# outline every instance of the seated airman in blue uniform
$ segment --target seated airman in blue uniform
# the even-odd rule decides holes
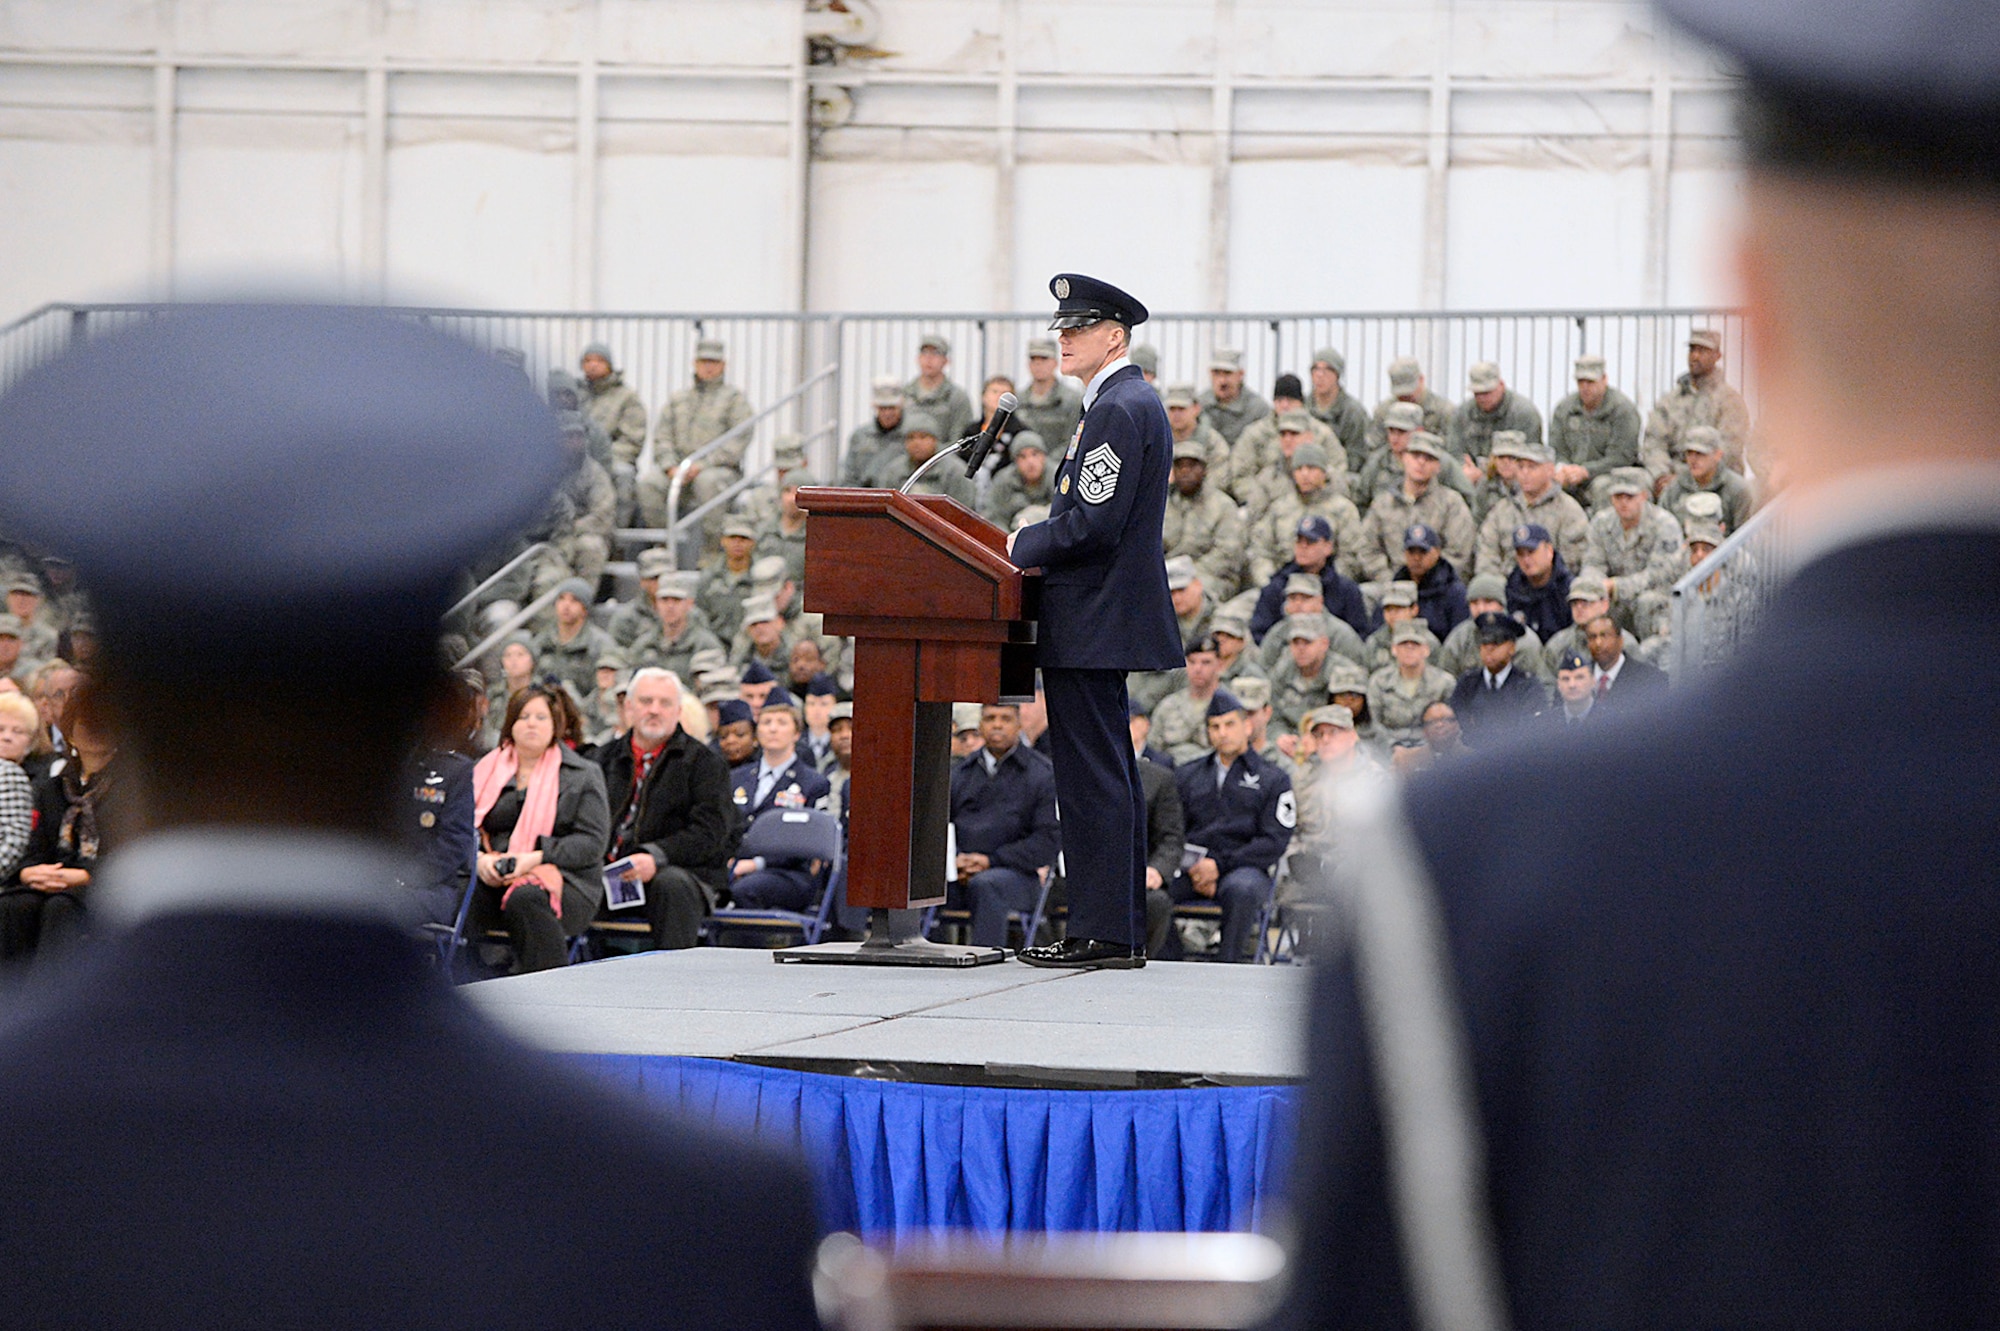
[[[1222,909],[1221,958],[1229,962],[1250,960],[1256,920],[1271,898],[1278,862],[1287,850],[1297,819],[1296,799],[1288,772],[1250,749],[1250,724],[1244,704],[1227,690],[1217,689],[1206,712],[1210,754],[1174,769],[1183,810],[1185,842],[1203,848],[1206,853],[1175,878],[1169,890],[1175,902],[1214,899]]]
[[[731,794],[744,827],[770,811],[814,809],[830,812],[831,784],[798,749],[803,719],[795,704],[768,700],[754,721],[759,756],[731,770]],[[807,912],[814,905],[818,869],[814,864],[767,860],[760,856],[733,860],[729,892],[733,904],[742,907],[770,907]]]

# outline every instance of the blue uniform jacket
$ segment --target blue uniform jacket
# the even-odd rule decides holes
[[[1441,643],[1462,622],[1471,617],[1465,586],[1449,561],[1441,559],[1418,585],[1418,609],[1433,633]]]
[[[995,866],[1031,873],[1054,864],[1060,843],[1053,769],[1049,760],[1024,744],[1017,744],[990,777],[985,770],[981,749],[954,764],[951,781],[951,815],[959,852],[985,854]]]
[[[1537,736],[1409,783],[1406,813],[1439,900],[1485,1136],[1491,1213],[1513,1326],[1523,1327],[2000,1325],[2000,1001],[2000,821],[1993,816],[2000,738],[2000,618],[1964,608],[2000,604],[2000,533],[1941,532],[1892,536],[1827,554],[1798,573],[1727,666],[1628,711],[1596,713],[1562,745]],[[1329,957],[1317,993],[1301,1141],[1290,1327],[1394,1327],[1412,1323],[1389,1208],[1373,1074],[1349,964]]]
[[[1329,613],[1344,621],[1364,640],[1380,625],[1379,616],[1371,615],[1359,586],[1343,575],[1330,563],[1318,574],[1322,584],[1322,599]],[[1293,560],[1280,568],[1261,590],[1249,624],[1253,639],[1260,644],[1271,628],[1284,618],[1285,584],[1292,575],[1304,571]]]
[[[411,799],[406,830],[427,871],[422,880],[410,883],[416,889],[426,921],[449,925],[453,923],[472,870],[477,834],[474,822],[473,760],[450,750],[432,750],[421,753],[405,775]]]
[[[1498,689],[1487,689],[1484,667],[1476,666],[1459,677],[1450,701],[1467,741],[1483,742],[1495,739],[1517,724],[1523,725],[1535,719],[1547,704],[1548,696],[1540,683],[1531,677],[1516,662]]]
[[[1106,379],[1059,462],[1049,519],[1020,530],[1011,556],[1019,567],[1044,569],[1038,633],[1038,661],[1043,668],[1164,670],[1182,667],[1185,657],[1165,575],[1162,531],[1172,453],[1172,433],[1159,397],[1136,367],[1126,366]]]
[[[830,782],[807,761],[795,755],[782,771],[762,801],[754,801],[762,753],[758,757],[733,769],[730,774],[731,796],[745,828],[759,815],[771,809],[818,809],[829,812]]]
[[[1213,753],[1173,770],[1183,808],[1186,841],[1204,846],[1222,875],[1246,866],[1270,872],[1287,850],[1296,820],[1296,802],[1289,775],[1255,753],[1248,750],[1233,763],[1219,789],[1216,778],[1218,760]]]

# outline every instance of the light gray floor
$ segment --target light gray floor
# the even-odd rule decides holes
[[[1005,1075],[1098,1078],[1105,1074],[1179,1074],[1246,1083],[1303,1077],[1300,1033],[1311,980],[1305,968],[1162,963],[1134,971],[1075,972],[1032,968],[1016,961],[963,970],[777,964],[763,951],[698,947],[681,952],[655,952],[467,986],[464,992],[483,1010],[521,1036],[552,1050],[578,1052],[948,1065]]]

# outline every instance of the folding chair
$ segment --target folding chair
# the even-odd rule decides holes
[[[428,921],[420,927],[431,940],[435,950],[434,963],[452,983],[461,983],[460,962],[467,946],[466,927],[470,908],[478,883],[475,872],[470,878],[458,906],[453,924],[449,926]]]
[[[1028,911],[1010,910],[1007,916],[1008,924],[1019,924],[1023,931],[1023,947],[1033,947],[1046,914],[1052,887],[1057,876],[1052,870],[1044,870],[1034,906]],[[935,906],[926,909],[922,922],[922,932],[925,937],[930,937],[934,928],[941,923],[956,926],[970,925],[971,913],[968,909]]]
[[[840,822],[834,814],[816,809],[773,809],[760,813],[746,831],[736,855],[745,858],[762,856],[768,860],[819,860],[822,865],[813,909],[807,912],[755,907],[725,907],[716,909],[702,925],[702,940],[711,945],[720,945],[724,933],[753,932],[764,935],[797,933],[802,944],[816,944],[828,927],[836,894],[833,888],[837,879],[845,878]]]
[[[1256,964],[1273,964],[1274,958],[1270,929],[1274,906],[1268,899],[1259,911],[1254,928],[1257,944],[1253,959]],[[1174,904],[1172,915],[1174,920],[1196,920],[1213,922],[1219,928],[1222,917],[1222,907],[1209,899]],[[1219,953],[1205,953],[1187,954],[1185,960],[1220,960]]]

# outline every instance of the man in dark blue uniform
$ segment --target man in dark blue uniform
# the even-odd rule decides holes
[[[1986,0],[1661,0],[1743,72],[1745,185],[1735,264],[1760,391],[1761,471],[1783,479],[1782,522],[1750,532],[1756,570],[1785,579],[1726,662],[1623,713],[1609,708],[1558,745],[1515,745],[1405,786],[1352,792],[1338,824],[1355,954],[1323,968],[1301,1145],[1289,1327],[1988,1326],[2000,1324],[2000,818],[2000,614],[2000,352],[2000,8]]]
[[[339,308],[183,307],[74,344],[0,398],[0,526],[41,548],[65,550],[89,587],[103,641],[92,680],[118,737],[123,838],[92,883],[93,947],[9,1009],[0,1033],[0,1083],[31,1091],[34,1123],[0,1141],[0,1306],[9,1325],[62,1328],[655,1325],[808,1329],[815,1323],[808,1278],[816,1234],[803,1172],[615,1093],[585,1073],[508,1038],[434,976],[407,942],[400,827],[409,795],[400,778],[430,700],[444,692],[436,639],[458,570],[536,517],[563,476],[557,424],[516,371],[415,321]],[[584,1278],[588,1255],[608,1241],[648,1254],[605,1283]]]
[[[1220,955],[1225,962],[1250,960],[1256,920],[1272,896],[1276,867],[1286,850],[1297,819],[1296,799],[1288,773],[1250,748],[1251,726],[1244,704],[1226,689],[1217,689],[1207,710],[1207,730],[1211,751],[1200,760],[1179,766],[1174,774],[1183,810],[1185,844],[1203,846],[1205,854],[1174,879],[1168,890],[1176,903],[1212,898],[1222,909]]]
[[[980,746],[954,764],[951,781],[951,819],[955,834],[958,878],[952,883],[952,895],[971,912],[972,943],[983,946],[1005,947],[1009,913],[1033,911],[1045,871],[1052,872],[1060,845],[1054,780],[1049,761],[1021,742],[1018,707],[989,704],[981,709]]]
[[[731,771],[732,799],[744,827],[771,810],[830,809],[831,784],[798,750],[803,717],[792,705],[767,702],[755,721],[759,756]],[[805,911],[812,907],[817,886],[815,866],[808,863],[770,862],[760,856],[734,860],[729,893],[736,906]]]
[[[1538,718],[1548,698],[1540,683],[1515,666],[1515,652],[1525,628],[1510,616],[1488,610],[1475,618],[1480,664],[1459,677],[1450,702],[1469,744],[1490,743],[1515,727]]]
[[[1143,967],[1146,840],[1143,791],[1128,731],[1127,671],[1176,669],[1185,661],[1164,567],[1162,528],[1171,466],[1172,433],[1159,397],[1128,358],[1132,328],[1149,318],[1145,305],[1107,282],[1065,273],[1052,280],[1063,373],[1085,381],[1084,414],[1058,465],[1049,518],[1010,535],[1008,548],[1017,565],[1044,570],[1038,646],[1058,800],[1074,831],[1064,842],[1069,935],[1060,942],[1022,952],[1022,960],[1041,966]]]

